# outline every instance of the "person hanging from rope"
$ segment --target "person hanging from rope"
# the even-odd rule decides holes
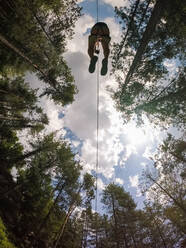
[[[104,58],[102,61],[101,75],[103,76],[107,74],[108,66],[108,59],[110,51],[109,49],[109,45],[111,38],[109,29],[106,23],[102,22],[98,22],[92,27],[91,31],[91,35],[89,35],[88,44],[88,53],[90,57],[90,61],[89,70],[90,73],[93,73],[95,70],[96,63],[98,59],[98,56],[94,55],[94,53],[99,54],[99,43],[103,44],[102,45],[103,50]]]

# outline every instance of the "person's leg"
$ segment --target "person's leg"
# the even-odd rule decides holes
[[[111,39],[109,36],[103,36],[101,43],[102,43],[103,51],[104,55],[104,59],[102,61],[101,75],[103,76],[107,74],[108,66],[108,58],[110,53],[109,44],[109,43]]]
[[[109,36],[103,36],[101,42],[103,49],[104,56],[107,60],[108,58],[110,53],[109,44],[109,43],[111,39]]]
[[[95,48],[95,44],[97,40],[97,36],[93,35],[91,35],[89,36],[88,49],[88,53],[90,57],[91,61],[90,59],[89,72],[92,73],[96,70],[95,69],[96,63],[98,59],[98,57],[94,55]]]
[[[90,35],[88,38],[88,53],[91,59],[94,55],[94,49],[97,38],[95,35]]]

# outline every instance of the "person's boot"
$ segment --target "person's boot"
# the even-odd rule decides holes
[[[102,61],[101,75],[103,76],[107,74],[108,66],[108,58],[104,58]]]
[[[93,73],[95,70],[96,63],[98,59],[98,57],[97,56],[93,56],[90,61],[89,70],[90,73]]]

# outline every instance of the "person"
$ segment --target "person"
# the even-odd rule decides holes
[[[90,61],[89,70],[90,73],[93,73],[95,70],[96,63],[98,59],[98,56],[94,55],[95,53],[98,54],[99,54],[99,43],[103,44],[102,45],[103,50],[104,58],[102,61],[101,75],[106,75],[108,68],[108,59],[110,51],[109,48],[109,43],[111,39],[109,29],[106,23],[102,22],[98,22],[93,26],[91,30],[91,34],[89,35],[88,44],[88,53],[90,57]]]

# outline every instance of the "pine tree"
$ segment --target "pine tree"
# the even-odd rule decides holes
[[[116,9],[116,14],[121,20],[123,27],[123,31],[121,44],[114,44],[113,62],[114,70],[116,69],[115,75],[119,85],[118,89],[114,92],[112,91],[113,97],[116,102],[117,109],[122,112],[125,122],[133,118],[138,118],[139,125],[143,123],[143,115],[146,115],[150,120],[156,124],[164,126],[171,123],[184,127],[185,123],[185,118],[183,114],[185,111],[185,71],[184,66],[185,56],[183,52],[185,46],[184,43],[185,38],[184,25],[184,17],[185,10],[182,1],[156,1],[153,7],[148,1],[144,1],[139,4],[132,21],[132,25],[128,23],[129,30],[125,40],[125,46],[121,47],[125,37],[124,34],[127,20],[130,20],[130,10],[134,9],[135,5],[131,5],[131,9],[124,8]],[[175,65],[175,71],[171,74],[165,65],[168,61],[172,61],[177,61]],[[117,65],[119,66],[118,69],[121,73],[117,74]],[[120,55],[117,61],[118,52]]]
[[[64,60],[63,53],[65,52],[67,39],[72,38],[74,25],[80,14],[80,9],[75,0],[67,1],[66,0],[60,1],[57,0],[52,3],[46,3],[46,1],[14,0],[9,0],[0,4],[1,11],[0,18],[1,23],[0,28],[0,53],[2,60],[0,71],[8,71],[13,68],[14,71],[24,73],[28,71],[35,72],[41,81],[42,79],[46,84],[46,91],[41,95],[45,94],[49,95],[54,101],[63,105],[70,103],[74,100],[74,94],[76,93],[76,89],[71,71]]]

